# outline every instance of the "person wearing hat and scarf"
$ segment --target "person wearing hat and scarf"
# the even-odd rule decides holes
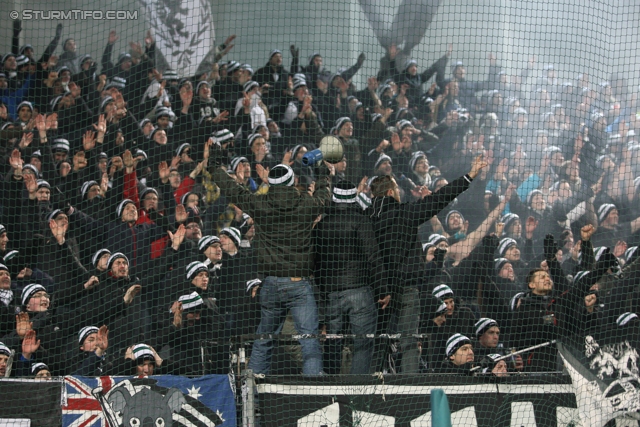
[[[363,158],[362,149],[358,140],[352,137],[354,128],[352,120],[348,117],[342,117],[335,121],[334,130],[333,131],[343,144],[344,152],[348,166],[345,172],[345,180],[352,182],[359,182],[363,175],[362,170],[362,164]]]
[[[323,135],[322,130],[322,120],[312,102],[313,99],[309,93],[306,80],[301,78],[294,78],[292,82],[292,88],[294,96],[294,100],[287,100],[287,105],[281,121],[283,135],[291,140],[291,145],[298,143],[317,143]]]
[[[332,188],[332,205],[328,208],[313,232],[316,259],[315,276],[328,302],[326,310],[326,330],[328,334],[341,334],[349,327],[343,324],[343,317],[347,317],[352,333],[357,335],[376,334],[377,303],[382,310],[387,307],[391,298],[386,288],[387,275],[373,231],[370,220],[364,215],[361,207],[356,203],[357,189],[355,185],[347,181],[341,181]],[[373,361],[375,341],[359,338],[354,341],[354,356],[351,366],[350,374],[368,374],[371,369],[376,372],[381,368],[382,349],[376,353],[377,358]],[[330,340],[325,346],[325,372],[332,374],[340,373],[340,357],[342,344],[340,340]]]
[[[615,247],[620,240],[627,242],[627,246],[634,246],[640,244],[640,217],[630,221],[620,223],[619,218],[619,212],[615,204],[603,204],[597,209],[598,226],[596,231],[592,237],[592,244],[595,246]]]
[[[220,160],[216,154],[214,158],[213,180],[221,189],[222,194],[232,203],[253,218],[256,229],[256,240],[255,244],[258,261],[258,273],[265,276],[260,292],[261,310],[261,321],[256,333],[274,333],[281,326],[285,309],[290,308],[299,332],[305,334],[318,334],[318,320],[317,307],[309,278],[313,269],[311,237],[313,223],[330,197],[330,174],[334,173],[333,166],[325,162],[319,165],[321,175],[316,182],[315,192],[311,195],[299,192],[294,186],[295,178],[293,170],[288,165],[277,165],[268,173],[269,191],[265,196],[255,196],[228,176],[225,170],[219,168]],[[322,370],[322,357],[318,339],[301,340],[303,359],[303,374],[308,375],[319,375]],[[268,373],[270,368],[272,342],[268,340],[259,340],[254,343],[250,366],[257,373]]]
[[[246,94],[250,99],[250,113],[251,119],[250,128],[242,130],[246,133],[249,133],[249,131],[259,125],[266,125],[266,118],[265,109],[263,109],[264,104],[261,99],[262,98],[260,86],[256,81],[250,80],[243,85],[243,95]],[[243,108],[244,102],[244,95],[237,100],[235,107],[235,115],[238,115]]]
[[[118,38],[116,31],[112,30],[109,34],[107,44],[103,53],[101,61],[102,67],[102,73],[106,74],[108,79],[112,80],[116,78],[122,79],[125,86],[123,86],[123,94],[126,100],[133,105],[138,105],[146,87],[147,74],[152,71],[155,54],[155,42],[149,34],[145,37],[145,50],[144,54],[140,45],[135,43],[135,54],[143,59],[140,62],[134,65],[132,55],[128,53],[121,53],[118,58],[117,64],[114,65],[111,61],[111,57],[114,45]]]
[[[139,378],[157,375],[162,375],[166,368],[166,363],[162,366],[164,361],[157,353],[153,347],[144,343],[139,343],[127,348],[124,358],[118,368],[114,368],[118,375],[123,375],[127,376],[134,375]]]
[[[399,303],[399,318],[406,318],[416,317],[419,306],[414,302],[419,301],[417,288],[412,287],[405,289],[404,280],[401,273],[403,264],[407,261],[417,233],[418,226],[446,207],[452,200],[468,188],[472,180],[487,163],[480,156],[474,160],[469,174],[459,178],[431,195],[425,191],[422,199],[416,203],[408,204],[401,204],[399,188],[395,180],[389,176],[379,176],[371,183],[372,205],[366,212],[372,219],[378,244],[383,248],[385,263],[392,275],[390,279],[393,298]],[[417,347],[413,365],[415,373],[418,368]]]
[[[264,67],[258,69],[254,75],[253,79],[262,87],[266,85],[275,89],[276,84],[280,82],[286,82],[290,73],[281,65],[283,64],[282,51],[278,49],[273,49],[269,54],[269,59]],[[292,55],[292,60],[291,69],[297,68],[297,55]],[[266,103],[269,104],[270,91],[266,94],[265,99]],[[296,50],[293,45],[292,47],[292,53]]]
[[[561,335],[562,331],[570,331],[572,322],[576,320],[576,311],[579,306],[580,300],[579,295],[584,287],[570,287],[559,263],[556,258],[557,248],[553,236],[549,235],[545,238],[544,246],[545,250],[545,260],[548,270],[540,268],[531,270],[527,277],[526,282],[530,290],[515,302],[512,324],[510,330],[511,344],[518,348],[525,348],[550,341]],[[526,372],[547,371],[553,371],[557,369],[556,363],[557,353],[553,345],[532,351],[523,355]]]
[[[411,172],[409,176],[416,185],[421,186],[425,186],[429,187],[431,183],[431,177],[428,172],[429,165],[429,161],[426,154],[422,151],[415,151],[411,156],[409,163],[409,168]]]
[[[494,357],[504,356],[506,350],[501,339],[501,328],[496,320],[489,318],[480,318],[475,324],[475,334],[476,342],[474,348],[474,355],[482,362],[487,357]],[[524,366],[522,357],[516,354],[512,359],[513,366],[507,368],[506,363],[503,367],[505,372],[508,370],[522,371]],[[490,373],[495,366],[489,366],[488,370]]]
[[[2,342],[0,342],[0,378],[6,377],[7,370],[9,367],[8,363],[12,355],[11,349]]]
[[[470,339],[466,336],[459,333],[455,333],[450,336],[446,342],[445,351],[443,352],[445,356],[444,360],[441,361],[440,366],[436,368],[437,372],[441,373],[461,375],[471,375],[470,369],[473,367],[474,359],[475,361],[473,347]]]
[[[103,367],[105,355],[109,345],[109,340],[108,336],[109,330],[104,324],[101,328],[93,326],[86,326],[80,329],[78,333],[78,338],[79,352],[77,357],[77,361],[74,368],[70,369],[71,375],[84,376],[99,376],[103,375]]]
[[[402,66],[402,72],[394,77],[394,80],[402,84],[406,84],[409,86],[406,95],[409,100],[410,106],[417,106],[422,93],[422,85],[428,81],[435,73],[436,77],[436,82],[440,87],[444,87],[445,69],[451,53],[451,46],[450,44],[445,55],[438,60],[428,68],[419,74],[416,60],[407,59]]]
[[[212,350],[213,354],[207,356],[213,360],[214,365],[209,372],[221,374],[228,370],[227,346],[223,344],[221,339],[224,335],[224,328],[217,308],[212,300],[201,297],[196,291],[182,295],[171,304],[168,314],[165,310],[165,326],[155,337],[154,347],[159,348],[169,344],[171,351],[171,360],[175,367],[172,374],[177,375],[201,375],[205,368],[202,364],[201,353],[201,346],[206,342],[208,346],[213,346]]]
[[[278,164],[277,163],[272,154],[268,150],[267,144],[265,139],[259,132],[254,134],[250,135],[247,141],[249,152],[246,158],[250,164],[250,177],[257,183],[268,184],[262,178],[258,172],[258,166],[262,167],[265,170],[269,170]],[[294,155],[290,158],[295,161]]]
[[[259,307],[255,299],[248,298],[246,292],[248,283],[258,277],[257,261],[255,251],[251,248],[241,248],[242,235],[240,230],[234,227],[225,227],[218,234],[222,251],[221,267],[219,277],[220,288],[218,296],[218,304],[225,323],[225,329],[230,336],[255,333],[255,328],[258,324]]]
[[[8,267],[4,264],[0,264],[0,337],[10,333],[15,327],[15,305],[18,300],[11,289],[11,276]]]
[[[86,290],[98,284],[98,277],[90,275],[80,260],[84,250],[70,232],[70,222],[73,227],[79,226],[79,222],[83,220],[81,213],[74,210],[68,215],[60,209],[52,210],[46,218],[46,225],[48,232],[43,247],[40,251],[38,265],[48,274],[52,277],[56,285],[54,301],[56,308],[56,314],[60,315],[73,313],[81,307],[84,303],[83,297]]]

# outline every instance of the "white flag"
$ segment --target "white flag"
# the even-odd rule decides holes
[[[199,65],[212,50],[215,36],[210,6],[207,0],[139,0],[144,7],[147,23],[154,33],[158,53],[162,55],[169,68],[175,71],[181,76],[186,77],[195,75]]]

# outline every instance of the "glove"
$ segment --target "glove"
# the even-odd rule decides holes
[[[441,266],[444,261],[445,256],[447,252],[447,250],[439,248],[436,248],[434,252],[434,257],[433,261],[437,263],[438,266]]]
[[[360,55],[358,57],[357,62],[358,66],[362,66],[366,58],[366,55],[364,53],[360,53]]]
[[[222,149],[218,148],[217,150],[215,146],[210,150],[209,164],[209,168],[210,172],[218,168],[224,164],[228,164],[229,154],[228,149]]]
[[[59,37],[61,36],[63,28],[63,26],[62,24],[58,24],[56,28],[56,37],[60,38]]]
[[[559,250],[555,242],[553,235],[547,234],[544,239],[543,248],[544,246],[544,254],[545,260],[550,261],[555,259],[556,255]]]
[[[594,270],[595,273],[600,276],[604,275],[609,269],[616,270],[619,266],[618,260],[616,258],[610,251],[610,248],[606,248],[605,250],[596,264]]]

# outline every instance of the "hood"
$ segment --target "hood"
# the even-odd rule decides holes
[[[371,218],[379,218],[381,215],[395,207],[399,204],[393,197],[387,196],[382,197],[376,197],[372,199],[372,203],[370,209],[371,210],[370,215]]]

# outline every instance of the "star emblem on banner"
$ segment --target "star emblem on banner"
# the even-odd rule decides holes
[[[203,395],[199,393],[199,392],[201,388],[195,388],[195,384],[194,386],[193,384],[191,388],[187,390],[189,396],[196,399],[196,400],[201,396]]]

